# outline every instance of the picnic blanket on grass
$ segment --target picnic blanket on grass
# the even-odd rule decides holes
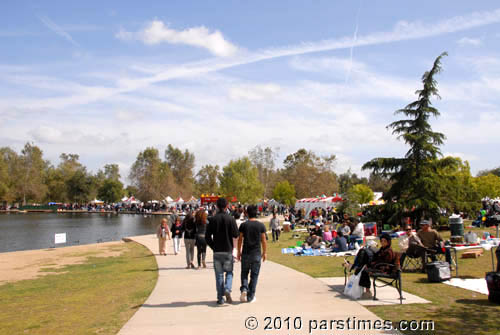
[[[352,250],[344,252],[332,252],[331,249],[313,249],[309,248],[305,249],[301,247],[297,247],[293,248],[282,248],[282,254],[292,254],[298,256],[333,256],[340,257],[352,255],[356,255],[358,250]]]

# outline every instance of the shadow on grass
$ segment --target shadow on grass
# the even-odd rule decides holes
[[[482,299],[460,299],[455,301],[458,303],[468,305],[485,306],[489,306],[493,307],[494,306],[499,306],[490,302],[489,302],[488,298],[484,298]]]

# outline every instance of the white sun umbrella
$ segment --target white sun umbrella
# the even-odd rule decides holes
[[[174,202],[174,200],[169,196],[168,195],[165,199],[165,201],[169,204]]]

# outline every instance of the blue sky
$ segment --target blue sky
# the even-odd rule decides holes
[[[442,114],[431,125],[448,136],[441,152],[468,160],[473,173],[500,165],[497,147],[500,142],[500,4],[496,1],[422,1],[418,2],[368,1],[94,1],[84,1],[4,1],[0,6],[0,145],[20,150],[26,141],[33,141],[55,165],[61,152],[79,154],[82,163],[94,172],[108,163],[118,163],[124,177],[140,151],[151,145],[163,151],[169,143],[195,153],[197,169],[205,164],[224,164],[245,154],[256,145],[279,147],[279,160],[303,147],[321,154],[337,154],[336,172],[341,173],[349,169],[358,173],[361,165],[374,157],[401,156],[408,150],[385,127],[398,118],[393,113],[415,99],[414,91],[421,87],[420,77],[444,50],[450,54],[443,59],[443,71],[437,78],[442,99],[433,101]]]

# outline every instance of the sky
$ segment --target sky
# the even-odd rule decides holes
[[[37,1],[7,0],[0,3],[0,147],[8,146],[19,152],[26,142],[32,142],[43,150],[45,158],[58,165],[60,153],[75,153],[89,170],[95,172],[106,164],[119,164],[124,181],[139,152],[149,147],[158,148],[162,157],[168,144],[194,152],[197,169],[206,164],[224,165],[245,155],[257,145],[277,149],[279,167],[287,155],[303,147],[320,155],[337,155],[335,170],[339,174],[348,170],[365,175],[359,168],[374,157],[402,157],[408,149],[386,126],[403,117],[393,113],[416,99],[415,91],[422,87],[421,78],[441,53],[447,51],[449,55],[442,60],[443,71],[436,78],[441,99],[432,100],[442,115],[431,120],[432,129],[445,134],[446,140],[441,149],[443,154],[462,158],[470,163],[472,174],[499,166],[498,146],[500,140],[500,4],[496,1],[431,1],[405,2],[389,0],[317,1],[82,1]]]

